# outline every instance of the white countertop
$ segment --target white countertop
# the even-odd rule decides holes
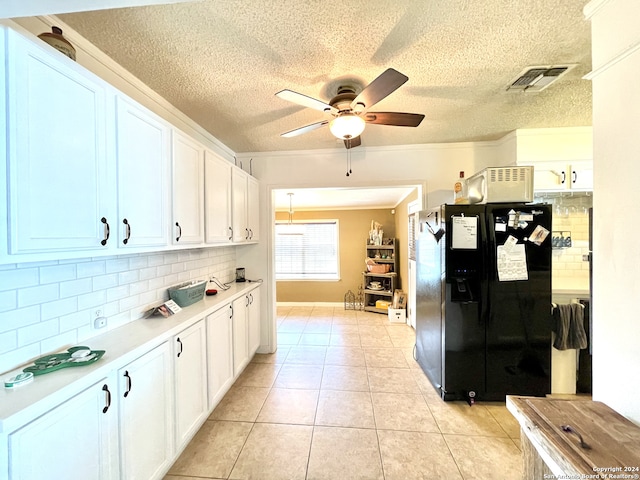
[[[12,389],[0,388],[0,433],[8,433],[23,425],[26,421],[44,413],[72,396],[105,379],[116,370],[134,360],[210,314],[228,305],[237,298],[258,287],[261,284],[252,282],[240,284],[235,283],[226,291],[219,290],[217,295],[208,297],[167,318],[157,316],[136,320],[113,330],[81,342],[93,350],[105,350],[104,356],[96,362],[86,366],[63,369],[35,377],[33,381],[25,385]],[[26,364],[13,371],[3,374],[3,380],[21,372]],[[116,383],[112,381],[113,389],[116,390]],[[113,396],[115,402],[115,392],[111,391]]]

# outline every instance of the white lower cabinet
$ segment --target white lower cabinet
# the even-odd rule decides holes
[[[174,442],[174,421],[172,367],[171,349],[169,343],[165,342],[132,362],[118,371],[119,383],[120,431],[121,444],[120,453],[121,467],[120,478],[131,480],[147,480],[161,478],[173,462]],[[52,478],[73,478],[71,477],[48,477]]]
[[[104,480],[118,478],[118,445],[117,408],[115,396],[115,381],[111,379],[103,379],[89,388],[13,433],[9,435],[9,478],[15,480],[70,479],[75,478]]]
[[[248,339],[247,312],[248,300],[245,295],[233,301],[232,306],[233,343],[233,354],[234,376],[237,376],[245,367],[248,363],[249,359]]]
[[[207,353],[205,321],[201,320],[196,323],[174,337],[175,390],[176,408],[176,447],[179,451],[185,443],[189,441],[200,427],[208,412],[207,393],[207,370],[206,357]]]
[[[260,345],[261,339],[260,301],[260,287],[247,294],[249,300],[248,311],[248,320],[249,330],[248,334],[249,348],[249,355],[250,357],[254,355]]]
[[[224,304],[205,318],[191,319],[181,331],[169,333],[138,355],[128,354],[99,381],[43,414],[38,413],[6,434],[0,431],[0,479],[16,480],[69,479],[75,478],[105,480],[115,479],[138,480],[156,480],[162,478],[248,363],[260,344],[260,287],[242,294],[230,303]],[[62,395],[55,395],[59,403]]]
[[[207,345],[208,367],[208,392],[209,410],[212,410],[219,402],[233,382],[234,375],[233,360],[233,348],[232,307],[228,305],[207,317]]]
[[[260,288],[257,288],[232,302],[233,346],[234,376],[237,376],[245,367],[248,363],[250,359],[255,353],[260,344]]]

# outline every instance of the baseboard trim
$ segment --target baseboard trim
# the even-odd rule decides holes
[[[337,307],[344,307],[344,302],[276,302],[276,307]]]

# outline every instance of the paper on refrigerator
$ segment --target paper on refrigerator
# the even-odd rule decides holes
[[[509,246],[497,246],[497,269],[499,281],[507,281],[528,280],[528,273],[525,248],[525,244],[513,244]]]
[[[456,249],[472,249],[474,250],[478,248],[478,216],[472,216],[468,217],[460,216],[454,216],[452,219],[452,229],[451,248]]]

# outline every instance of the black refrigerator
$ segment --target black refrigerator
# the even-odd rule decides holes
[[[419,213],[419,234],[416,246],[416,359],[443,400],[466,400],[472,403],[477,400],[504,400],[507,394],[541,396],[550,393],[551,383],[551,207],[546,204],[501,204],[479,205],[445,205]]]

